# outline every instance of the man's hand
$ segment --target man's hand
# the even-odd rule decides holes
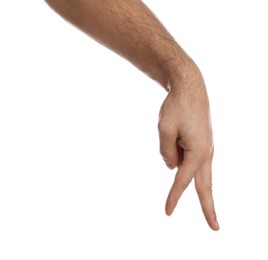
[[[179,74],[183,75],[174,79],[171,83],[170,90],[161,108],[159,121],[160,151],[167,166],[171,169],[178,168],[174,183],[171,188],[166,204],[166,214],[171,215],[180,197],[194,177],[196,188],[205,217],[210,227],[214,230],[218,230],[219,226],[217,222],[212,195],[212,179],[211,168],[213,153],[213,142],[208,99],[203,79],[201,74],[195,65],[190,61]]]
[[[167,200],[166,211],[168,215],[172,214],[177,202],[181,195],[193,178],[195,178],[196,187],[206,219],[213,230],[218,230],[213,203],[211,187],[211,165],[213,153],[213,145],[209,111],[209,105],[205,87],[201,74],[196,66],[168,32],[141,0],[44,0],[55,10],[66,19],[99,42],[125,58],[150,77],[162,85],[165,89],[169,89],[169,93],[161,109],[159,125],[161,152],[165,161],[170,168],[178,167],[179,169]]]

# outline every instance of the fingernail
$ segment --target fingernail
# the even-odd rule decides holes
[[[217,229],[221,228],[219,226],[219,225],[218,221],[216,220],[214,224]]]

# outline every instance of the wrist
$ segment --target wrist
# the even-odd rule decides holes
[[[201,75],[200,71],[195,63],[186,53],[180,46],[175,43],[167,47],[165,53],[161,52],[161,53],[157,55],[158,59],[158,66],[159,70],[156,76],[156,79],[168,92],[174,88],[180,87],[184,83],[188,78],[188,80],[195,75]]]
[[[198,67],[195,63],[189,56],[185,55],[184,57],[180,57],[180,59],[169,69],[168,76],[168,83],[167,87],[168,91],[175,91],[176,89],[180,89],[184,87],[189,87],[193,81],[197,82],[198,81],[203,80],[202,75]]]

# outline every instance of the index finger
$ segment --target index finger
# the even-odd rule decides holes
[[[185,190],[191,182],[195,174],[198,170],[200,166],[196,163],[194,161],[192,162],[189,160],[187,156],[185,156],[184,160],[181,166],[177,172],[175,178],[174,182],[169,193],[166,204],[166,213],[169,217],[172,214],[176,206],[178,201]]]

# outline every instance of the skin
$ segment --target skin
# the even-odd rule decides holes
[[[128,60],[138,68],[165,88],[168,94],[161,107],[158,126],[160,141],[160,152],[167,166],[171,169],[177,168],[177,173],[166,202],[166,215],[172,214],[181,195],[193,179],[203,212],[209,226],[215,231],[219,230],[212,194],[212,175],[211,168],[214,150],[208,98],[203,78],[196,64],[182,49],[142,1],[138,0],[45,0],[53,9],[63,17],[100,43]]]

